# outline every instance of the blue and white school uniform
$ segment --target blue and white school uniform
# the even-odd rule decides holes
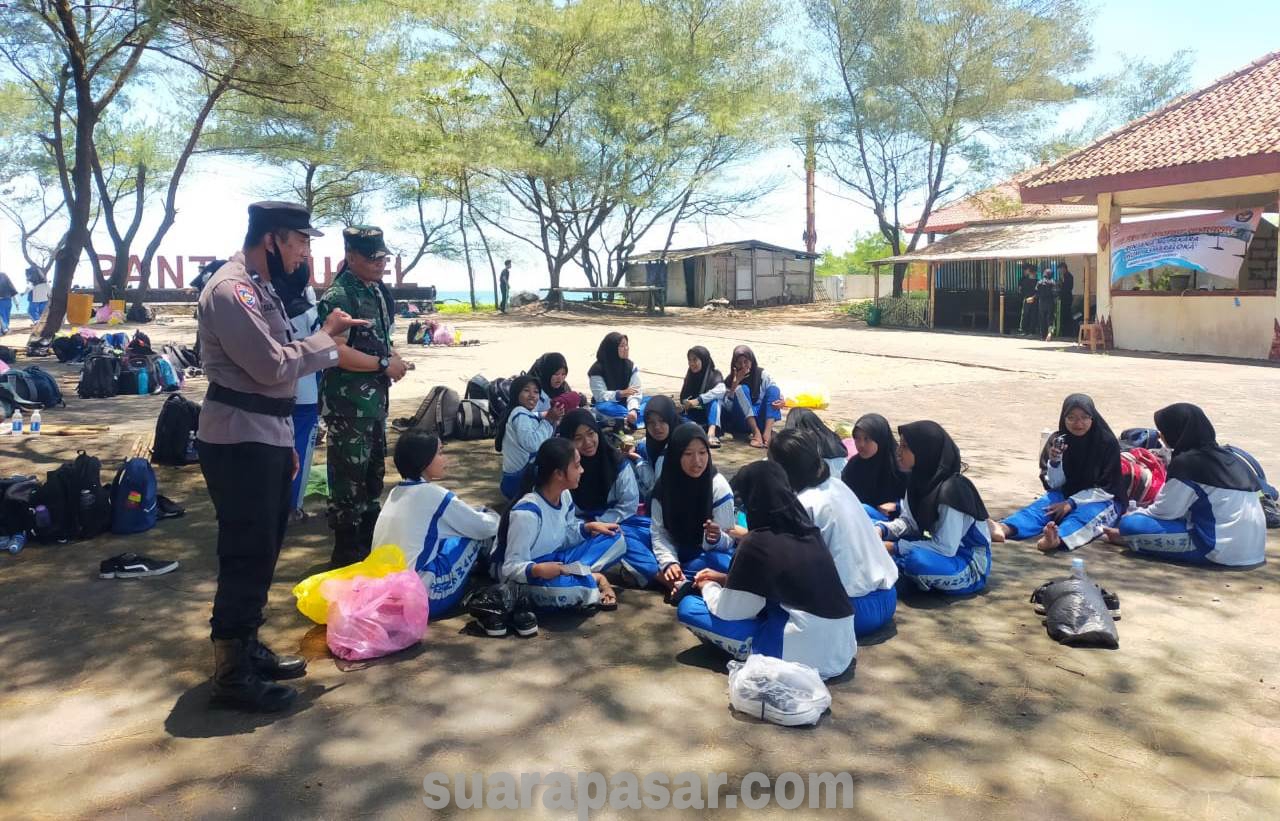
[[[665,451],[654,460],[650,461],[647,449],[647,440],[642,440],[636,444],[636,452],[641,458],[633,463],[641,498],[647,501],[651,496],[665,461]]]
[[[291,500],[293,511],[303,508],[305,488],[311,469],[314,452],[314,436],[319,416],[319,379],[322,373],[312,373],[299,378],[296,385],[295,405],[293,415],[295,450],[298,455],[299,469],[292,483]],[[304,292],[311,307],[290,320],[295,340],[304,339],[314,333],[319,324],[315,292],[309,284]]]
[[[727,387],[722,380],[697,398],[700,403],[700,408],[688,409],[680,408],[684,416],[706,429],[711,426],[720,427],[725,397],[727,393]]]
[[[636,389],[636,393],[624,399],[619,396],[620,390],[608,390],[604,375],[589,375],[589,384],[595,411],[600,415],[611,418],[624,418],[632,411],[636,411],[638,428],[643,426],[644,407],[647,403],[642,391],[639,368],[633,365],[629,380],[628,387]]]
[[[849,458],[843,457],[824,457],[824,461],[827,465],[831,476],[839,478],[847,464]]]
[[[832,561],[816,532],[804,538],[770,531],[753,531],[745,537],[725,584],[707,583],[699,595],[686,596],[678,606],[678,621],[700,639],[742,661],[754,653],[805,664],[815,668],[824,679],[842,674],[858,655],[853,612],[832,571]]]
[[[505,545],[500,545],[494,556],[494,566],[498,580],[523,584],[537,607],[545,609],[568,609],[592,606],[599,602],[600,593],[592,572],[603,572],[619,562],[628,547],[622,533],[588,537],[585,523],[579,519],[570,491],[564,491],[557,505],[550,504],[539,492],[534,491],[520,498],[510,511]],[[559,562],[578,566],[583,572],[546,579],[531,576],[533,564],[542,562]]]
[[[1140,553],[1172,561],[1201,564],[1210,563],[1231,566],[1251,566],[1265,562],[1266,529],[1265,518],[1257,491],[1222,489],[1188,480],[1169,477],[1151,505],[1124,516],[1119,521],[1118,530],[1130,548]]]
[[[513,499],[518,492],[525,469],[533,460],[541,444],[556,434],[554,426],[537,413],[521,406],[513,409],[508,418],[502,447],[503,473],[500,489],[506,499]]]
[[[1052,519],[1048,512],[1048,506],[1066,501],[1071,502],[1072,510],[1058,524],[1063,547],[1070,551],[1087,544],[1102,535],[1104,528],[1112,526],[1122,513],[1119,503],[1110,492],[1101,488],[1087,488],[1067,498],[1060,490],[1067,482],[1061,461],[1047,464],[1045,472],[1046,482],[1051,489],[1033,503],[1007,518],[1002,523],[1012,530],[1008,538],[1015,540],[1038,538]]]
[[[584,520],[619,524],[627,549],[621,560],[622,566],[637,586],[645,586],[657,577],[659,569],[651,547],[651,519],[637,514],[640,496],[636,474],[628,460],[623,459],[608,497],[608,508],[601,511],[589,511],[579,508],[578,517]]]
[[[861,637],[879,630],[893,618],[897,603],[896,584],[899,574],[896,564],[885,549],[879,533],[854,494],[840,479],[832,477],[817,485],[801,491],[797,498],[821,533],[824,541],[831,554],[845,592],[853,608],[856,634]]]
[[[782,419],[782,411],[772,404],[782,398],[780,389],[773,381],[766,370],[761,369],[758,396],[752,397],[747,384],[738,384],[732,393],[727,393],[723,401],[722,419],[725,430],[734,434],[745,434],[749,432],[748,419],[753,417],[762,432],[767,419],[778,421]]]
[[[877,525],[885,533],[888,540],[896,542],[894,558],[901,575],[912,580],[923,590],[936,590],[945,594],[960,595],[978,592],[985,588],[991,567],[991,541],[988,523],[945,505],[939,505],[937,522],[933,532],[926,539],[912,515],[908,499],[901,501],[899,518]]]
[[[720,539],[712,545],[701,539],[698,548],[680,548],[675,544],[665,526],[661,501],[654,497],[650,504],[652,549],[660,570],[678,562],[687,580],[692,578],[699,570],[708,568],[726,573],[733,558],[734,540],[727,533],[736,524],[732,489],[723,474],[717,473],[712,480],[712,496],[713,502],[711,519],[720,527],[721,533]]]
[[[428,591],[431,619],[442,617],[459,605],[466,591],[468,578],[482,550],[487,550],[498,531],[500,519],[496,513],[472,507],[441,486],[420,479],[401,482],[392,489],[380,512],[374,531],[373,545],[395,544],[403,551],[407,566],[418,573]]]

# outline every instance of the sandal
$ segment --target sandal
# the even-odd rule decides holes
[[[617,611],[618,606],[618,598],[616,590],[612,588],[606,591],[602,590],[600,594],[601,599],[597,606],[599,610],[607,612]],[[604,600],[604,596],[612,596],[613,599],[610,603]]]
[[[708,447],[712,449],[717,449],[721,447],[721,440],[716,436],[708,436]]]

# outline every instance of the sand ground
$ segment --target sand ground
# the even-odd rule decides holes
[[[288,590],[326,560],[329,540],[322,517],[290,530],[271,594],[266,639],[312,659],[297,708],[273,719],[206,710],[215,525],[197,467],[157,469],[162,491],[187,507],[187,515],[139,536],[30,548],[0,561],[0,815],[7,818],[485,818],[485,812],[425,809],[420,785],[427,772],[726,772],[732,790],[747,772],[850,772],[855,784],[853,818],[1275,818],[1280,812],[1280,534],[1270,534],[1267,566],[1245,572],[1209,571],[1140,560],[1104,544],[1081,549],[1092,575],[1123,598],[1118,651],[1068,649],[1051,642],[1026,601],[1031,589],[1068,568],[1067,556],[1043,557],[1028,544],[997,545],[989,589],[973,598],[951,599],[905,593],[893,629],[860,649],[855,676],[832,684],[833,709],[815,729],[789,730],[735,716],[728,708],[724,658],[700,647],[654,592],[624,591],[617,613],[545,619],[538,638],[487,640],[468,633],[465,616],[436,621],[421,646],[378,663],[345,666],[328,657],[322,632],[297,613]],[[832,422],[879,410],[895,423],[933,417],[952,431],[993,514],[1008,513],[1035,497],[1038,432],[1054,423],[1063,395],[1086,390],[1115,428],[1149,424],[1153,409],[1180,399],[1204,405],[1224,441],[1242,444],[1280,475],[1280,370],[1266,365],[1130,355],[1090,355],[1053,342],[864,328],[817,307],[728,314],[676,312],[664,319],[571,314],[459,319],[474,347],[410,351],[418,369],[393,389],[393,415],[408,414],[430,386],[523,370],[542,350],[564,351],[577,388],[604,331],[625,327],[648,391],[677,390],[687,347],[705,343],[723,365],[733,345],[747,342],[783,386],[817,382],[830,390]],[[152,429],[162,396],[78,400],[73,367],[39,363],[63,376],[68,408],[45,414],[45,423],[106,422],[112,431],[96,437],[0,439],[0,471],[44,473],[82,447],[112,466]],[[448,486],[473,502],[497,503],[498,458],[489,442],[449,444],[456,459]],[[181,569],[164,577],[128,582],[96,579],[97,561],[124,549],[181,560]],[[147,327],[154,341],[193,341],[193,321],[169,316]],[[732,442],[715,456],[729,473],[759,453]],[[629,817],[717,815],[693,809],[631,812]],[[198,400],[205,384],[197,378],[185,390]],[[534,817],[568,817],[539,807]]]

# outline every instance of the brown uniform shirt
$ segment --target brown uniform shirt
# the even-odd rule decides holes
[[[257,280],[245,269],[243,253],[237,252],[214,276],[204,288],[199,299],[199,335],[202,366],[210,382],[234,390],[276,398],[294,398],[298,378],[337,364],[338,356],[334,341],[327,334],[317,333],[296,342],[278,296],[268,283]],[[241,410],[206,398],[201,413],[197,438],[209,444],[231,444],[253,442],[292,448],[294,444],[293,419]]]

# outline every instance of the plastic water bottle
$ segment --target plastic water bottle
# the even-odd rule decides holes
[[[1087,579],[1085,568],[1085,563],[1083,558],[1076,557],[1072,559],[1072,574],[1073,578],[1083,581]]]
[[[144,368],[143,370],[139,370],[137,379],[138,383],[138,395],[147,395],[149,392],[148,373]]]
[[[29,433],[33,435],[39,435],[41,431],[41,417],[40,410],[38,409],[32,412],[29,424]]]
[[[11,433],[15,434],[21,434],[23,429],[23,418],[21,410],[16,407],[11,418]]]
[[[25,534],[20,533],[6,538],[3,544],[3,549],[11,554],[15,555],[21,552],[25,546],[26,538]]]
[[[196,432],[192,430],[189,434],[188,442],[186,446],[185,458],[188,463],[199,461],[198,455],[198,451],[196,443]]]

